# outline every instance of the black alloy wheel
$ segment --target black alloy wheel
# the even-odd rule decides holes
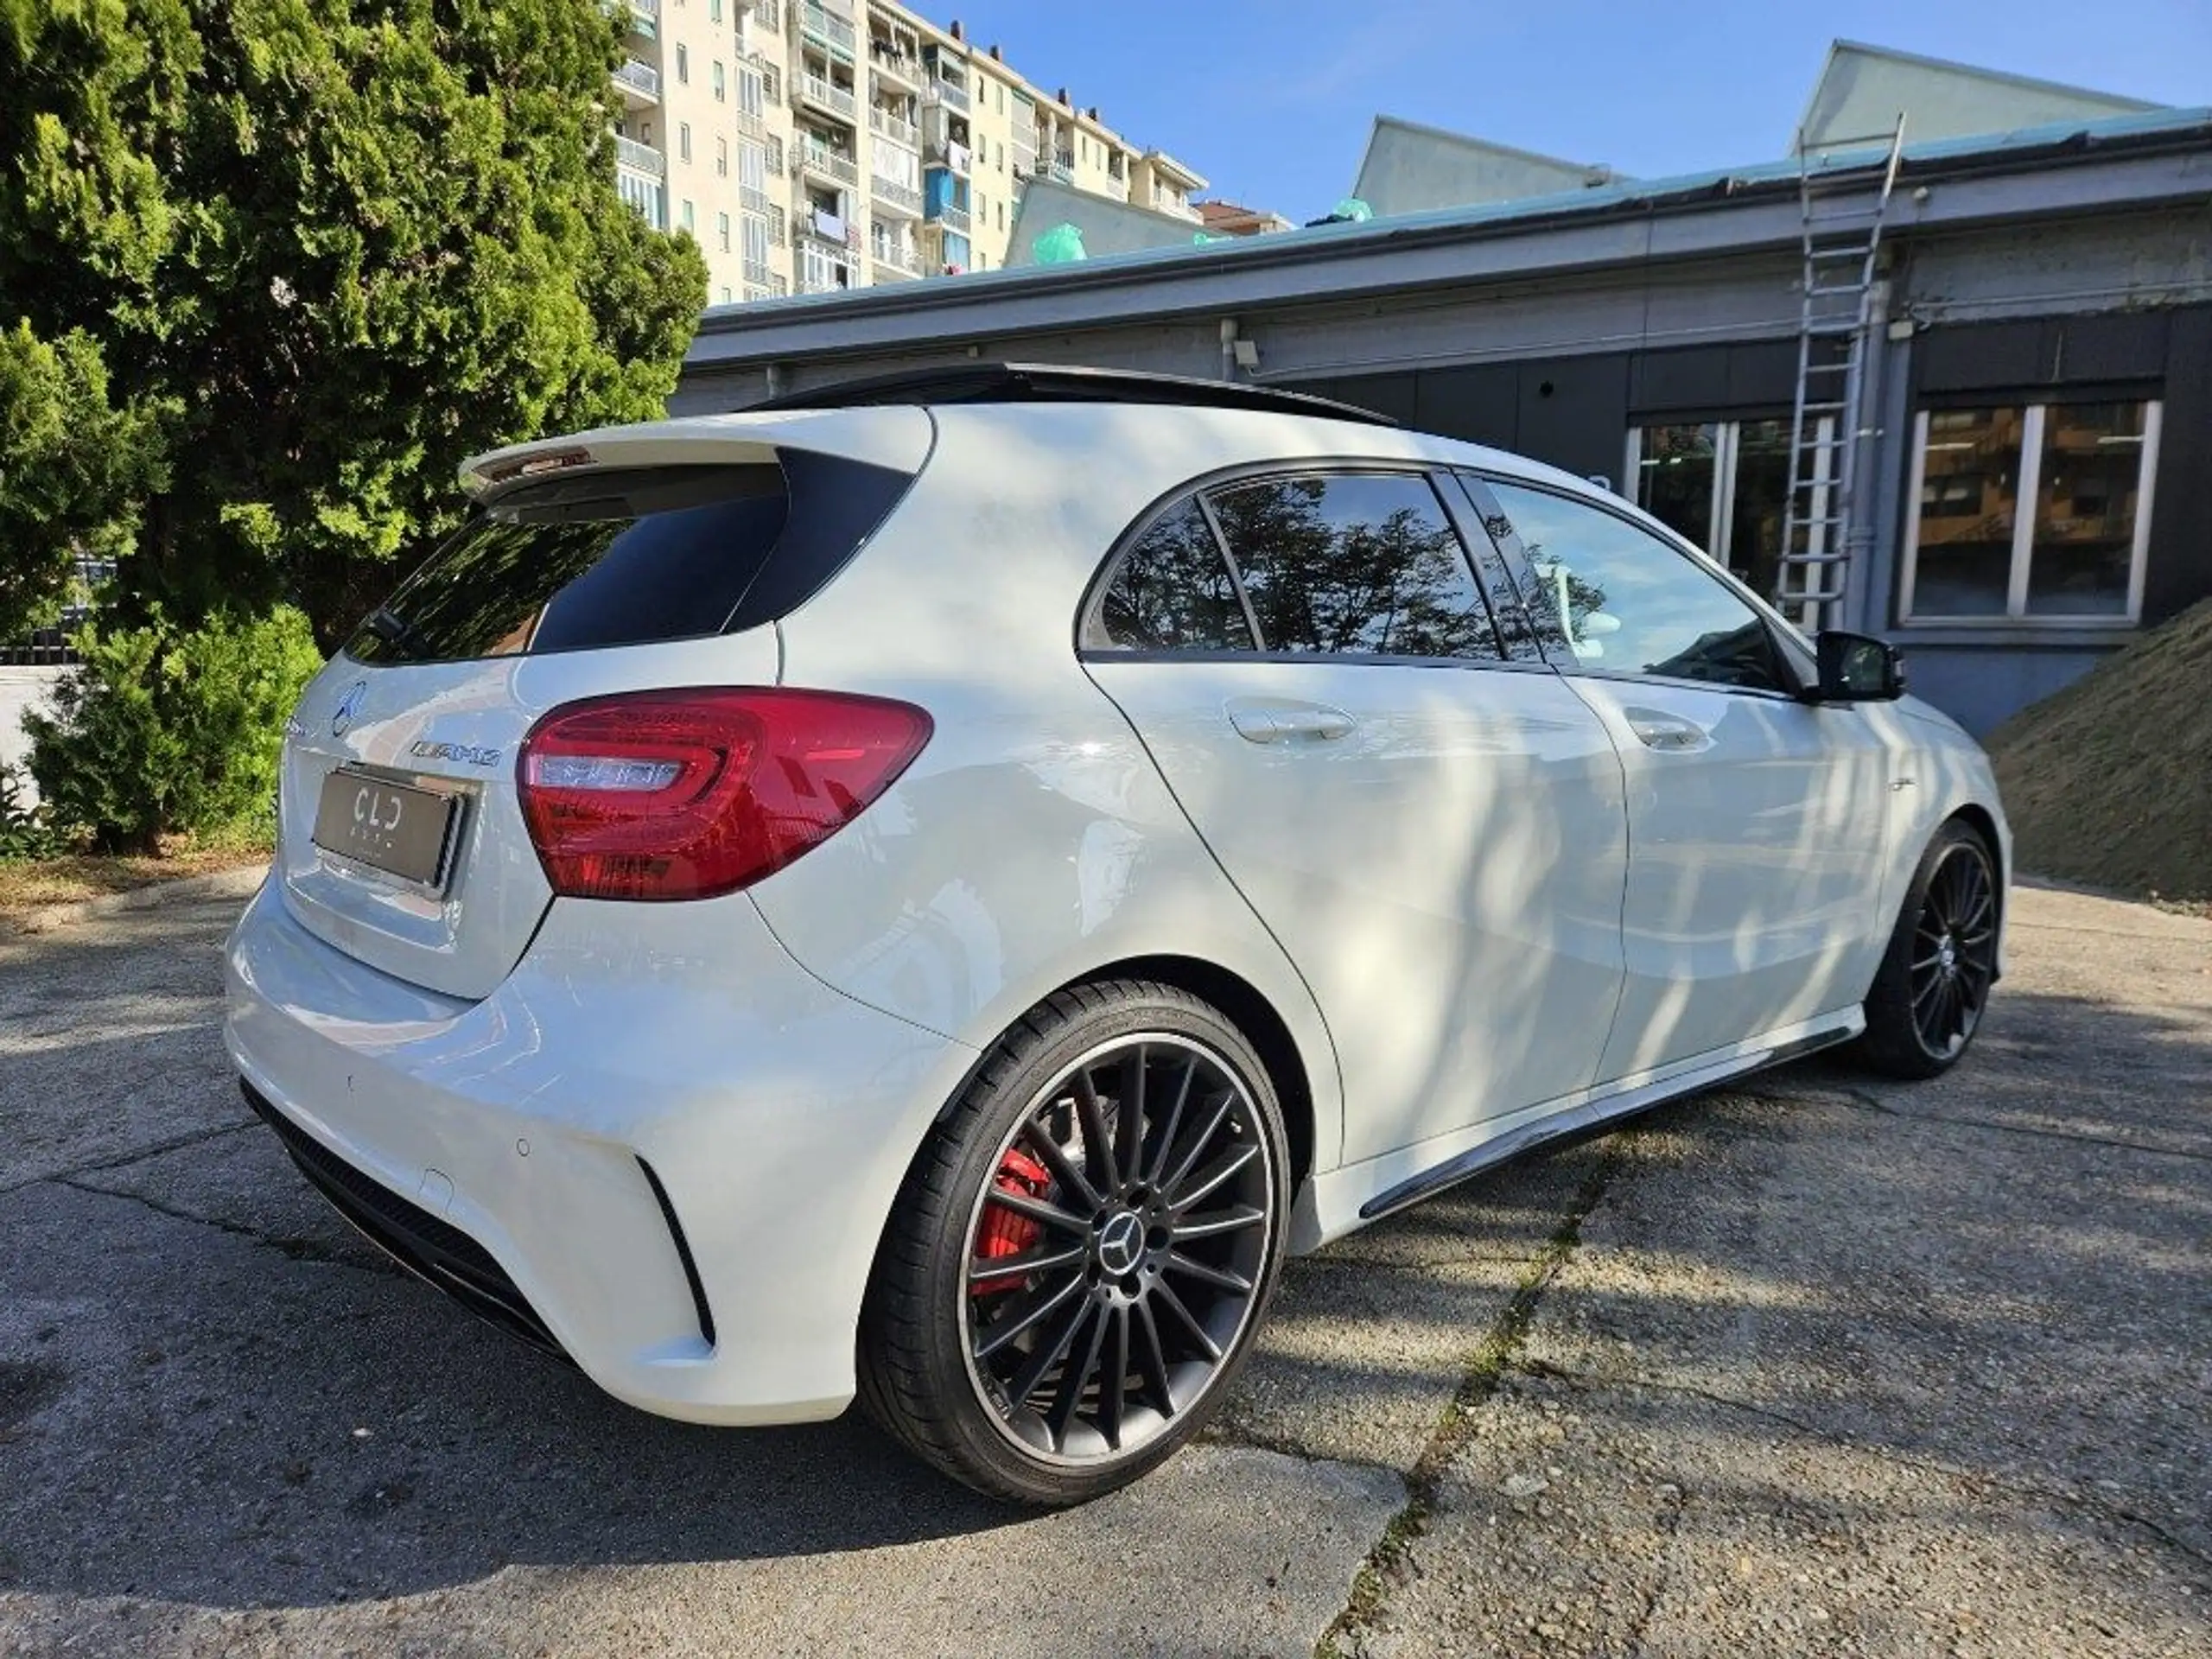
[[[962,1325],[972,1384],[1006,1433],[1036,1457],[1064,1462],[1093,1461],[1135,1449],[1163,1433],[1207,1390],[1250,1317],[1266,1258],[1275,1181],[1252,1098],[1220,1058],[1185,1037],[1156,1032],[1117,1040],[1084,1056],[1042,1090],[1002,1146],[994,1179],[978,1194],[969,1227]]]
[[[1977,1028],[1995,975],[1997,923],[1994,883],[1986,854],[1972,842],[1957,842],[1945,849],[1929,879],[1915,931],[1910,978],[1914,1023],[1923,1046],[1931,1057],[1948,1061],[1961,1052]]]
[[[1287,1229],[1291,1175],[1288,1141],[1273,1077],[1247,1037],[1219,1011],[1183,988],[1142,980],[1077,985],[1029,1010],[985,1058],[917,1154],[885,1231],[861,1318],[859,1396],[868,1414],[917,1455],[980,1492],[1024,1503],[1056,1505],[1085,1501],[1140,1478],[1194,1434],[1221,1402],[1249,1351],[1280,1269]]]
[[[1965,1052],[1980,1026],[1997,975],[2001,900],[1993,855],[1982,836],[1968,825],[1954,819],[1941,827],[1927,849],[1909,888],[1891,940],[1866,999],[1867,1029],[1857,1049],[1869,1066],[1893,1076],[1923,1079],[1948,1069]]]

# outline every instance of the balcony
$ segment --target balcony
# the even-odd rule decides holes
[[[971,229],[971,216],[969,209],[947,202],[928,208],[927,218],[930,222],[941,226],[944,229],[964,235]]]
[[[921,130],[917,124],[880,106],[871,106],[869,112],[869,126],[875,134],[912,149],[919,149]]]
[[[630,33],[646,39],[656,39],[660,0],[601,0],[601,9],[608,16],[626,19]]]
[[[741,184],[738,192],[741,207],[745,211],[764,214],[770,211],[771,203],[764,189],[754,186]]]
[[[945,167],[957,176],[965,178],[970,175],[972,166],[972,153],[967,146],[940,138],[930,142],[925,148],[925,160],[928,164]]]
[[[933,77],[926,82],[923,94],[925,105],[936,105],[964,114],[970,111],[971,104],[969,93],[963,86]]]
[[[923,273],[922,259],[918,249],[888,246],[878,243],[870,251],[878,279],[887,276],[899,279],[920,276]]]
[[[613,137],[618,165],[653,179],[664,179],[666,172],[665,156],[658,149],[618,134]]]
[[[923,209],[923,200],[919,189],[878,175],[872,177],[871,188],[876,203],[911,218],[920,218]]]
[[[632,58],[616,67],[612,73],[613,79],[623,94],[626,103],[639,107],[647,107],[658,105],[659,92],[659,75],[652,67]]]
[[[1032,170],[1032,176],[1046,178],[1072,188],[1076,181],[1071,157],[1065,159],[1039,157]]]
[[[820,76],[810,73],[802,75],[794,85],[794,102],[804,107],[810,107],[849,123],[857,122],[858,106],[855,94],[850,90],[838,86]]]
[[[795,175],[809,172],[842,186],[857,186],[859,177],[856,160],[819,143],[802,142],[793,147],[792,170]]]
[[[617,169],[616,181],[619,194],[648,225],[664,232],[668,229],[664,185]]]
[[[925,86],[925,73],[919,58],[914,54],[900,52],[883,43],[872,41],[869,50],[869,61],[878,74],[901,85],[910,91],[919,92]]]
[[[855,221],[817,209],[799,214],[797,227],[803,236],[845,255],[856,251],[861,244],[860,230]]]
[[[782,0],[741,0],[739,10],[745,10],[749,3],[756,27],[768,35],[779,37],[783,35],[784,18]]]
[[[816,0],[803,0],[800,14],[800,26],[803,37],[814,41],[848,62],[852,62],[856,46],[856,33],[852,22],[829,10]]]
[[[748,288],[768,289],[773,275],[766,263],[746,259],[742,264],[743,279]]]
[[[734,112],[734,123],[738,132],[742,136],[758,140],[766,137],[765,122],[761,114],[741,108]]]

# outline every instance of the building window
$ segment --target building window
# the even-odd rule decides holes
[[[676,78],[679,85],[688,85],[688,48],[680,42],[676,48]]]
[[[2139,619],[2162,411],[2160,402],[2138,401],[2003,404],[1922,410],[1916,419],[1899,611],[1904,622],[1948,622],[2024,619],[2131,624]]]
[[[683,229],[690,232],[695,229],[695,211],[693,202],[687,199],[681,201],[680,222]]]
[[[725,284],[719,290],[720,303],[727,305],[732,302],[733,297],[732,289]]]
[[[728,170],[728,149],[727,138],[717,136],[716,142],[715,171],[718,176],[727,176]]]
[[[1001,231],[1006,230],[1005,205],[1002,199],[996,205],[997,228]]]
[[[721,23],[723,17],[723,0],[710,0],[709,8],[710,22],[716,24]]]
[[[718,244],[721,251],[728,252],[731,249],[731,230],[729,215],[725,212],[717,213]]]
[[[678,150],[680,160],[688,164],[692,159],[691,130],[688,123],[680,123],[679,127]]]
[[[725,101],[727,93],[725,67],[722,61],[717,59],[711,61],[711,78],[713,97],[718,101]]]
[[[1776,417],[1738,421],[1657,424],[1630,430],[1626,461],[1629,491],[1637,505],[1725,565],[1763,598],[1777,593],[1789,469],[1790,418]],[[1814,434],[1821,472],[1808,497],[1815,518],[1825,515],[1832,423],[1824,416]],[[1816,524],[1810,531],[1813,551],[1824,546],[1823,528]]]

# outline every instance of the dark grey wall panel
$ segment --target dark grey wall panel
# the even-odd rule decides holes
[[[1418,426],[1414,377],[1411,373],[1341,378],[1299,387],[1286,387],[1347,403],[1389,416],[1408,426]]]
[[[2152,312],[2072,318],[2055,325],[2060,331],[2055,378],[2062,383],[2107,383],[2158,378],[2166,372],[2171,313]]]
[[[1579,357],[1523,363],[1520,368],[1516,448],[1524,454],[1580,475],[1605,476],[1618,487],[1628,416],[1629,359],[1622,353],[1599,357]]]
[[[1994,642],[1984,647],[1916,644],[1910,630],[1893,636],[1904,655],[1911,691],[1952,716],[1976,737],[1983,737],[2018,711],[2056,692],[2095,666],[2108,653],[2082,647],[2040,647],[2016,641]],[[2124,633],[2113,641],[2115,649],[2133,637]]]
[[[1509,448],[1517,448],[1520,365],[1512,362],[1421,371],[1419,374],[1416,424],[1422,429],[1466,441]]]
[[[2077,385],[2101,385],[2156,378],[2166,371],[2170,311],[2048,318],[1942,327],[1929,330],[1920,338],[1918,378],[1922,391],[1938,394],[1984,391],[1997,391]]]
[[[2053,360],[2048,326],[2042,319],[2021,321],[1950,327],[1928,331],[1916,341],[1916,372],[1919,390],[1929,393],[2031,387],[2045,383]]]
[[[1730,347],[1719,346],[1635,353],[1631,365],[1628,400],[1629,409],[1638,415],[1658,416],[1718,410],[1728,404],[1731,397]]]
[[[2144,619],[2147,624],[2161,620],[2212,594],[2212,308],[2194,308],[2170,314],[2159,461],[2154,489],[2151,539],[2146,553]]]

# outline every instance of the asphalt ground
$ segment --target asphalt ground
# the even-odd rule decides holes
[[[1257,1357],[1211,1437],[1127,1493],[1070,1514],[996,1509],[914,1466],[858,1421],[778,1431],[704,1431],[640,1415],[475,1322],[386,1263],[315,1198],[239,1101],[219,1044],[217,953],[237,900],[181,903],[0,942],[0,1651],[11,1654],[1253,1653],[1932,1654],[2189,1654],[2212,1652],[2212,924],[2067,893],[2016,893],[2012,970],[1968,1063],[1934,1084],[1885,1084],[1817,1060],[1656,1112],[1627,1130],[1503,1171],[1290,1267]]]

